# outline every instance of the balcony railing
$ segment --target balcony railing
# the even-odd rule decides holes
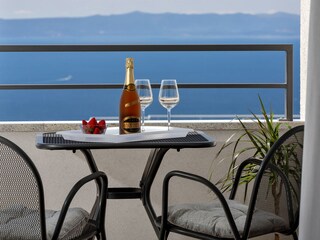
[[[206,52],[221,51],[229,52],[250,51],[268,51],[285,52],[285,78],[283,83],[179,83],[179,88],[191,88],[232,89],[248,89],[252,88],[261,89],[285,89],[285,119],[289,121],[293,121],[293,45],[289,44],[243,44],[241,45],[0,45],[0,52],[183,52],[199,52],[208,51]],[[115,89],[122,88],[123,84],[0,84],[0,90],[33,90],[40,89],[44,90],[69,89]],[[152,84],[152,88],[159,88],[161,84]]]

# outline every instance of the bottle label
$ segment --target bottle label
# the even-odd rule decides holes
[[[124,89],[128,91],[135,91],[136,87],[135,88],[135,84],[130,83],[130,84],[124,86]]]
[[[124,133],[135,133],[140,132],[140,118],[139,118],[135,116],[126,116],[128,117],[124,118],[121,125],[122,125],[122,130],[123,128]]]

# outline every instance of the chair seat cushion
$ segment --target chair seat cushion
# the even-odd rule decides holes
[[[70,208],[68,211],[66,216],[58,238],[60,240],[65,240],[72,239],[78,236],[80,236],[84,228],[87,224],[88,223],[89,215],[84,209],[80,208]],[[61,211],[46,210],[46,223],[47,237],[48,239],[52,239],[52,238],[55,228],[57,222]]]
[[[202,233],[216,237],[227,238],[233,239],[234,237],[230,226],[220,202],[215,202],[207,204],[179,204],[168,207],[168,221],[177,226],[193,231]],[[282,232],[288,230],[286,223],[282,218],[274,214],[257,209],[254,212],[253,219],[251,224],[249,237],[257,236],[273,232]],[[248,210],[248,206],[242,204],[228,199],[228,204],[236,224],[238,230],[241,236],[242,236]]]
[[[8,208],[0,210],[0,240],[33,240],[40,239],[39,212],[38,210],[34,210],[23,206],[15,206]],[[59,240],[64,240],[71,239],[77,236],[79,236],[86,225],[88,221],[89,215],[86,211],[80,208],[70,208],[67,214],[61,230],[59,236]],[[46,221],[47,239],[50,240],[52,237],[58,218],[60,214],[60,211],[46,210]]]

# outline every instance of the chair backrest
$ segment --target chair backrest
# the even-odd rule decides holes
[[[277,142],[272,147],[261,164],[254,183],[249,209],[249,215],[253,212],[252,221],[255,221],[254,210],[256,208],[276,215],[284,219],[288,230],[287,234],[290,234],[295,231],[298,226],[299,214],[300,193],[302,165],[304,126],[299,126],[291,129],[281,136]],[[247,220],[247,224],[250,224],[251,220]]]
[[[41,240],[46,240],[44,200],[44,196],[42,182],[39,174],[34,164],[24,151],[15,144],[7,139],[0,136],[0,239],[20,239],[19,236],[24,236],[28,239]]]

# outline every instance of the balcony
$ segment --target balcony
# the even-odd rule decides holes
[[[35,137],[38,132],[48,132],[79,128],[79,123],[56,122],[54,123],[2,123],[0,127],[1,135],[17,143],[34,161],[38,168],[44,184],[47,208],[60,209],[66,195],[76,181],[90,172],[83,155],[79,152],[65,151],[54,151],[40,150],[35,147]],[[161,184],[163,177],[168,171],[176,169],[192,172],[203,176],[208,177],[212,162],[217,150],[228,137],[236,131],[239,135],[242,127],[235,121],[220,121],[208,123],[181,123],[173,122],[173,126],[188,127],[201,130],[214,137],[218,144],[215,148],[199,149],[183,149],[179,152],[171,150],[166,155],[153,185],[152,196],[156,212],[160,214],[161,198]],[[110,199],[107,203],[107,236],[111,239],[157,239],[141,201],[132,199],[124,200],[114,200]],[[99,169],[105,172],[108,176],[110,186],[115,187],[128,186],[137,187],[150,150],[122,150],[94,150],[93,154]],[[205,200],[211,197],[206,189],[195,184],[190,186],[193,191],[185,191],[173,196],[172,202],[184,200],[183,201]],[[92,196],[95,189],[94,184],[88,186],[75,199],[74,206],[80,205],[89,207],[94,200],[87,196]],[[219,179],[227,166],[219,165],[215,162],[213,167],[216,168],[214,179]],[[184,183],[178,182],[173,184],[173,189],[181,189],[185,187]],[[293,126],[303,124],[299,121],[287,122]],[[172,234],[171,239],[187,239]],[[151,124],[164,124],[162,121]]]
[[[50,122],[42,121],[20,122],[1,122],[0,127],[1,134],[18,144],[34,161],[42,177],[46,196],[46,208],[59,209],[66,195],[76,181],[83,176],[89,174],[89,169],[81,153],[69,151],[50,151],[40,150],[35,147],[35,137],[38,132],[52,132],[79,128],[79,122],[61,121]],[[241,126],[236,120],[184,121],[173,121],[173,126],[191,128],[203,131],[217,140],[217,147],[205,149],[183,149],[179,152],[172,150],[167,154],[155,180],[151,194],[155,207],[156,212],[160,213],[162,179],[165,174],[171,170],[182,170],[209,177],[209,169],[216,168],[213,181],[219,179],[226,170],[226,166],[215,163],[211,165],[217,150],[226,139],[233,133],[241,134]],[[140,200],[107,200],[107,236],[111,239],[157,239]],[[93,154],[99,169],[105,172],[109,179],[109,185],[113,187],[129,186],[137,187],[150,150],[120,150],[94,150]],[[285,99],[287,104],[284,113],[287,120],[293,120],[292,102],[292,59],[287,61],[287,78],[291,80],[282,84],[268,84],[257,86],[257,84],[236,84],[232,85],[222,84],[191,85],[186,84],[180,86],[186,88],[199,87],[205,88],[209,87],[216,88],[244,88],[255,88],[259,87],[266,88],[282,88],[286,90]],[[77,85],[0,85],[1,90],[23,90],[27,91],[31,89],[70,89],[95,88],[121,88],[120,85],[91,86]],[[192,185],[190,190],[173,197],[172,202],[181,200],[191,202],[199,199],[204,201],[209,198],[207,190],[196,185]],[[74,202],[74,206],[80,205],[89,207],[93,200],[89,198],[94,194],[87,194],[87,191],[94,193],[95,185],[90,185],[80,193]],[[28,51],[49,49],[45,47],[31,47],[25,46],[21,50]],[[165,121],[147,121],[147,125],[164,125]],[[302,125],[302,121],[296,120],[287,122],[290,126]],[[173,188],[183,189],[185,185],[181,182],[177,182]],[[173,235],[170,239],[187,239]],[[236,47],[230,49],[244,50]],[[249,127],[255,127],[248,122]],[[76,46],[73,50],[80,50]],[[63,47],[57,51],[64,51]],[[7,51],[16,51],[16,48]]]

